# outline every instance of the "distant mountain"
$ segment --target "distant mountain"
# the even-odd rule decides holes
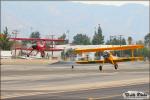
[[[70,30],[70,34],[69,36],[71,39],[74,35],[78,33],[82,33],[86,34],[91,37],[94,33],[95,28],[99,24],[100,24],[104,35],[106,38],[104,39],[108,39],[110,35],[115,35],[122,34],[126,37],[131,36],[136,40],[143,39],[143,38],[149,31],[149,7],[147,6],[142,5],[138,4],[128,4],[121,6],[116,6],[96,5],[92,5],[84,4],[69,2],[44,2],[40,3],[36,2],[32,2],[28,3],[27,0],[25,3],[23,2],[2,3],[2,28],[3,30],[4,26],[8,26],[11,30],[15,29],[19,29],[20,30],[22,34],[20,35],[24,36],[28,36],[30,31],[31,27],[33,27],[33,30],[38,30],[42,33],[44,38],[47,34],[52,34],[59,35],[67,31],[68,30]]]

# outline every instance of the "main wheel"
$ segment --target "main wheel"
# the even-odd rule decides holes
[[[118,64],[115,64],[114,66],[117,71],[118,68]]]
[[[45,52],[43,51],[41,51],[41,57],[44,58],[45,56]]]
[[[99,69],[101,72],[102,70],[102,66],[100,64]]]
[[[29,57],[29,54],[27,54],[27,57]]]

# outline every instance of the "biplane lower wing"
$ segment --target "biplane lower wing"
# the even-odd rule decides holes
[[[137,61],[138,60],[143,61],[145,59],[142,57],[120,57],[122,58],[114,59],[112,60],[115,62],[122,62],[133,61]]]
[[[123,57],[121,58],[112,59],[114,60],[112,61],[117,63],[118,62],[122,62],[133,61],[142,60],[145,58],[141,57]],[[111,61],[107,60],[90,60],[92,61],[88,60],[84,60],[82,61],[81,59],[80,61],[76,61],[76,63],[81,64],[88,64],[101,63],[99,64],[104,63],[111,63]]]

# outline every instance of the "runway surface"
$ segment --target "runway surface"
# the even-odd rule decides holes
[[[134,91],[141,91],[146,93],[149,94],[149,84],[139,84],[139,85],[123,86],[119,87],[105,88],[84,90],[70,92],[54,93],[50,93],[38,95],[30,96],[17,97],[6,99],[9,100],[43,100],[41,99],[46,100],[73,100],[71,99],[76,100],[101,100],[110,99],[114,100],[118,99],[121,100],[119,99],[124,99],[122,95],[124,92],[131,91],[131,90]]]
[[[60,98],[63,99],[100,99],[111,96],[117,96],[111,98],[122,98],[121,94],[125,91],[132,89],[138,89],[142,91],[146,91],[146,93],[149,89],[148,85],[149,83],[149,64],[144,62],[130,62],[128,63],[119,63],[119,69],[115,70],[113,66],[108,64],[103,66],[103,71],[100,72],[98,69],[98,65],[78,65],[73,69],[71,69],[72,62],[69,65],[64,63],[59,63],[51,65],[17,65],[2,65],[1,68],[1,82],[2,98],[4,99],[23,100],[21,99],[26,100],[32,98],[37,100],[37,99],[41,100],[43,98],[44,100],[47,99],[56,99],[60,100]]]

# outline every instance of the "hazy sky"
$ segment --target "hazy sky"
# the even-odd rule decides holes
[[[94,33],[95,28],[100,23],[104,34],[107,39],[111,35],[122,34],[126,37],[130,35],[138,38],[135,39],[142,39],[145,34],[149,31],[149,16],[148,11],[149,5],[148,1],[141,1],[137,2],[133,1],[131,2],[127,2],[123,1],[121,2],[115,1],[117,2],[108,1],[110,2],[98,1],[44,1],[2,1],[1,6],[1,25],[2,25],[1,29],[3,30],[6,25],[8,27],[10,32],[17,29],[20,33],[19,37],[28,37],[32,30],[33,31],[39,31],[42,35],[42,37],[46,37],[49,34],[54,34],[57,36],[56,37],[65,32],[66,32],[68,29],[70,33],[69,37],[72,38],[74,34],[81,33],[86,34],[91,37]]]
[[[145,6],[149,6],[149,4],[148,0],[146,1],[120,1],[122,2],[118,1],[72,1],[76,3],[90,4],[92,4],[96,5],[94,4],[99,5],[106,5],[113,6],[111,5],[116,6],[121,6],[127,4],[141,4]]]

